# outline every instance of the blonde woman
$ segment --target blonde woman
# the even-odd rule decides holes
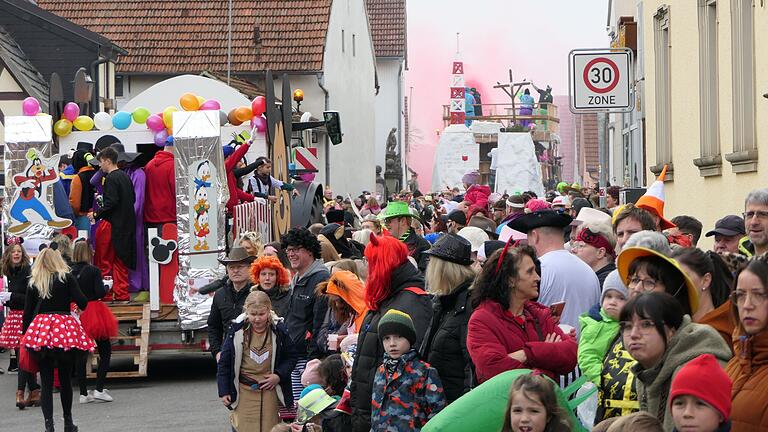
[[[237,317],[230,328],[223,344],[217,372],[218,393],[223,403],[231,412],[230,418],[233,428],[242,432],[266,432],[279,423],[278,411],[280,407],[293,407],[293,400],[291,374],[298,358],[298,353],[289,336],[285,326],[272,311],[272,305],[269,297],[264,291],[253,291],[247,296],[244,306],[244,313]]]
[[[70,312],[70,304],[74,302],[82,310],[86,309],[88,300],[80,289],[77,281],[59,252],[49,247],[41,251],[32,267],[25,303],[23,323],[25,333],[21,341],[21,348],[30,350],[30,354],[38,360],[41,378],[41,405],[44,417],[46,432],[54,430],[52,391],[53,385],[54,368],[58,368],[60,383],[60,396],[65,425],[65,432],[75,432],[79,429],[73,423],[71,410],[72,398],[71,378],[77,353],[81,351],[93,351],[95,342],[87,336],[80,323]]]
[[[249,256],[257,257],[261,256],[264,250],[264,244],[259,233],[253,232],[252,231],[241,234],[240,242],[240,246],[244,249]]]
[[[457,234],[444,234],[427,253],[430,257],[426,272],[426,282],[429,292],[435,294],[433,305],[434,314],[420,351],[421,356],[435,368],[441,378],[448,404],[470,390],[474,374],[472,362],[466,346],[467,327],[472,311],[469,289],[477,273],[471,268],[471,243]]]

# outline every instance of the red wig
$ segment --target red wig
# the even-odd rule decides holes
[[[365,255],[368,261],[368,274],[366,290],[366,302],[370,310],[378,310],[380,304],[391,295],[391,272],[408,260],[408,248],[403,242],[391,236],[377,236],[372,234],[370,238],[370,242],[365,250]]]
[[[258,284],[260,272],[264,269],[271,269],[275,271],[277,275],[277,279],[276,286],[280,287],[288,285],[290,282],[290,275],[276,256],[261,256],[251,264],[250,272],[252,280],[254,283]]]

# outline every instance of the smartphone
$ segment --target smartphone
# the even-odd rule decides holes
[[[557,303],[553,303],[550,307],[550,311],[552,316],[556,317],[560,317],[561,316],[564,309],[565,303],[566,302],[559,302]]]

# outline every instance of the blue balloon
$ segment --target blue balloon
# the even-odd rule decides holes
[[[116,129],[121,130],[125,130],[131,125],[132,119],[131,113],[120,111],[113,115],[112,120],[113,125]]]

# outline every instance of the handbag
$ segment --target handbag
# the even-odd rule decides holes
[[[32,353],[30,349],[21,345],[19,352],[19,358],[18,360],[19,368],[29,373],[34,374],[40,372],[39,363],[36,355]],[[43,299],[39,297],[38,303],[35,309],[33,316],[37,316],[39,312],[41,304],[43,301]]]

